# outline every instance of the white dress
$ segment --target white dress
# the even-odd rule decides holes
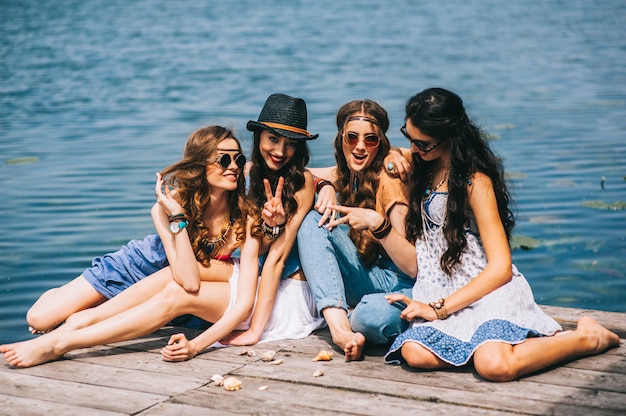
[[[485,296],[471,305],[451,315],[446,320],[425,321],[421,319],[415,320],[410,327],[396,338],[385,357],[386,363],[401,363],[400,347],[406,342],[417,342],[435,354],[444,361],[456,366],[464,365],[470,360],[477,347],[488,341],[499,341],[511,344],[519,344],[529,337],[552,335],[563,328],[541,310],[535,302],[530,285],[513,264],[513,276],[511,281]],[[480,273],[487,266],[487,261],[474,219],[470,212],[470,221],[464,232],[467,241],[467,245],[461,256],[460,263],[456,264],[450,278],[440,267],[440,259],[447,246],[443,233],[447,196],[446,192],[432,192],[425,203],[424,227],[426,238],[416,240],[416,249],[418,265],[418,273],[412,294],[413,299],[427,304],[438,299],[447,297],[465,285]]]
[[[316,305],[311,289],[306,281],[289,278],[281,280],[278,290],[271,317],[261,338],[259,343],[285,339],[298,339],[307,337],[313,331],[325,325],[324,319],[320,317],[317,312]]]
[[[315,330],[325,325],[324,319],[318,314],[314,297],[307,281],[288,278],[283,278],[280,282],[270,319],[267,324],[259,342],[266,342],[287,339],[298,339],[306,337]],[[239,258],[233,257],[233,274],[229,280],[230,286],[230,303],[225,313],[233,307],[236,301],[238,281],[240,269]],[[237,326],[235,330],[244,331],[249,329],[254,310],[252,314],[243,322]],[[222,346],[219,342],[212,346]]]

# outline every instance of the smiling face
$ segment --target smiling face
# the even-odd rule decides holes
[[[351,171],[363,171],[372,164],[379,150],[380,138],[380,132],[378,126],[366,120],[359,119],[358,116],[367,117],[366,115],[360,113],[354,115],[357,119],[350,120],[344,125],[342,144],[342,150],[348,166]]]
[[[212,189],[220,189],[232,191],[237,189],[238,181],[243,169],[237,163],[238,159],[241,165],[241,158],[242,154],[237,141],[232,138],[228,138],[221,141],[218,145],[216,150],[208,161],[206,169],[207,180]],[[230,163],[224,168],[221,163],[224,154],[230,156]]]
[[[410,148],[412,152],[418,154],[421,160],[428,161],[432,161],[440,158],[443,156],[448,156],[449,146],[449,140],[444,140],[438,141],[422,133],[418,128],[414,126],[410,119],[407,119],[404,134],[411,144]]]
[[[283,136],[277,135],[270,131],[266,130],[262,130],[260,133],[259,148],[260,154],[269,169],[277,171],[284,167],[295,155],[297,143],[297,139],[291,139]]]

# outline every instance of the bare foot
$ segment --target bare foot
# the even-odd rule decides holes
[[[354,333],[354,337],[351,341],[347,342],[344,348],[345,357],[346,361],[358,360],[361,358],[366,339],[362,334],[357,332],[358,333]]]
[[[620,339],[618,335],[610,331],[601,325],[594,319],[590,317],[584,316],[578,320],[576,332],[580,332],[586,335],[590,345],[590,349],[589,354],[595,354],[603,352],[608,349],[620,345]]]
[[[0,350],[8,364],[15,367],[30,367],[57,359],[64,354],[55,351],[54,344],[45,336],[34,339],[17,343],[1,345]]]

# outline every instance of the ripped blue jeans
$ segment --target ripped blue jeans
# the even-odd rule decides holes
[[[301,265],[307,280],[315,297],[318,310],[321,316],[323,308],[332,307],[345,309],[354,308],[349,315],[350,324],[353,331],[362,333],[369,343],[384,344],[391,342],[408,327],[408,323],[400,318],[401,309],[394,305],[390,305],[384,296],[390,293],[402,293],[410,297],[414,279],[400,271],[391,260],[382,258],[370,267],[364,266],[353,243],[349,237],[345,226],[337,227],[330,231],[317,225],[322,215],[312,209],[306,216],[298,231],[297,242]]]

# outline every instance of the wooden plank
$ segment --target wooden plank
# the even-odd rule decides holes
[[[171,396],[187,390],[197,388],[207,383],[207,377],[199,378],[169,374],[165,377],[160,373],[151,372],[148,365],[141,368],[140,360],[135,369],[129,366],[119,365],[107,365],[106,360],[96,361],[92,363],[77,361],[62,360],[43,365],[17,370],[20,374],[40,377],[52,380],[65,381],[100,387],[110,387],[118,389]],[[141,355],[156,358],[155,354],[147,353],[141,353]]]
[[[567,329],[571,329],[575,328],[576,323],[581,316],[589,316],[595,319],[601,324],[617,334],[622,338],[626,338],[626,325],[624,313],[602,311],[594,310],[571,308],[567,308],[543,305],[540,305],[541,309],[553,318]]]
[[[544,414],[564,397],[568,398],[571,414],[585,414],[588,410],[574,411],[579,408],[602,406],[610,410],[626,411],[625,396],[617,393],[569,387],[525,382],[522,388],[521,382],[501,383],[493,383],[479,380],[470,372],[448,371],[426,372],[405,371],[391,366],[382,367],[378,364],[365,361],[346,363],[322,363],[326,376],[317,379],[312,377],[313,368],[308,357],[304,360],[293,355],[280,366],[272,366],[265,363],[252,363],[234,372],[237,375],[275,380],[283,380],[308,386],[317,385],[340,389],[408,398],[425,401],[433,401],[506,411],[518,411],[523,408],[527,413]],[[546,397],[546,391],[551,391],[551,397]]]
[[[207,383],[212,375],[216,373],[223,374],[227,373],[246,364],[238,362],[227,362],[219,360],[213,360],[197,358],[188,361],[180,362],[167,362],[162,360],[160,354],[130,350],[122,348],[116,348],[117,354],[108,354],[102,355],[101,351],[79,356],[73,356],[72,361],[66,361],[70,364],[76,361],[87,363],[93,363],[105,366],[129,369],[153,373],[157,376],[166,379],[164,376],[183,377],[199,382]],[[210,354],[202,356],[210,358]]]
[[[152,416],[156,415],[163,416],[178,416],[182,415],[187,416],[233,416],[237,415],[238,416],[242,414],[242,412],[232,412],[223,410],[219,408],[212,409],[209,414],[205,406],[195,406],[191,404],[180,403],[172,401],[161,403],[146,410],[138,414],[142,416]],[[212,398],[205,397],[206,401]],[[259,415],[261,413],[252,412]]]
[[[68,405],[41,400],[24,398],[0,394],[0,415],[5,416],[65,416],[70,415],[93,416],[119,416],[124,414],[122,413],[111,412],[99,409],[92,409],[88,407]]]
[[[560,366],[534,375],[527,380],[544,384],[551,384],[559,386],[565,386],[582,388],[594,390],[600,390],[620,393],[624,394],[624,402],[626,402],[626,374],[581,369],[565,366]]]
[[[343,415],[419,414],[440,415],[457,414],[466,410],[453,405],[388,396],[383,394],[364,394],[358,391],[352,391],[339,388],[328,388],[321,386],[310,385],[304,386],[285,381],[254,378],[241,376],[242,390],[233,392],[228,392],[219,387],[209,386],[177,396],[174,400],[211,409],[210,414],[215,410],[224,410],[239,414],[309,414],[334,416]],[[501,415],[506,413],[476,408],[471,408],[471,415]],[[267,386],[266,390],[258,390],[262,386]]]
[[[87,405],[93,409],[131,414],[137,413],[169,398],[169,396],[126,390],[69,382],[24,374],[19,369],[9,371],[0,371],[0,383],[4,395],[27,399],[40,400],[64,405],[81,406]]]
[[[422,371],[384,364],[383,357],[387,348],[368,346],[363,361],[346,363],[341,352],[333,345],[327,329],[319,331],[305,339],[279,341],[253,346],[256,356],[242,355],[243,346],[214,349],[187,362],[171,363],[162,361],[159,351],[173,333],[183,332],[191,338],[199,331],[168,327],[143,338],[68,353],[66,359],[27,369],[14,369],[6,365],[0,366],[0,414],[87,414],[102,413],[147,415],[204,414],[228,415],[245,413],[268,414],[432,414],[554,414],[587,416],[591,414],[626,415],[626,349],[624,345],[599,355],[572,361],[510,383],[490,383],[479,378],[470,366],[452,370]],[[626,314],[547,307],[546,311],[572,329],[579,316],[589,315],[616,332],[626,331]],[[243,381],[242,391],[229,392],[209,384],[212,374],[235,375]],[[282,365],[274,366],[260,360],[262,353],[270,349],[278,352],[277,357],[285,360]],[[314,362],[310,360],[322,349],[331,350],[336,354],[331,362]],[[321,367],[325,373],[322,377],[313,377],[313,371]]]

